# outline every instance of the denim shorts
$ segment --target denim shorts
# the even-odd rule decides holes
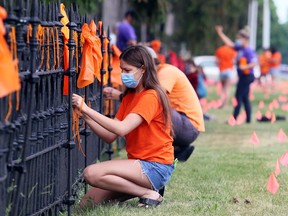
[[[157,192],[167,184],[171,176],[174,169],[175,168],[173,164],[161,164],[156,162],[152,162],[141,160],[139,160],[140,163],[142,168],[142,172],[149,180],[155,191],[157,191]]]
[[[280,69],[278,68],[271,68],[270,71],[269,71],[272,76],[276,76],[280,73]]]
[[[220,78],[221,82],[223,80],[231,80],[233,77],[233,71],[231,70],[225,70],[221,72],[220,73]]]

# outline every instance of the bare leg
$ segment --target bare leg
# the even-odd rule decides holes
[[[228,93],[229,87],[229,79],[223,79],[225,80],[221,80],[222,88],[222,107],[226,106],[228,102],[229,92]]]
[[[85,178],[87,182],[95,188],[87,193],[87,197],[91,197],[94,203],[98,203],[107,200],[112,199],[119,198],[119,194],[128,194],[132,196],[137,197],[155,199],[159,199],[159,193],[153,190],[151,184],[146,176],[142,173],[142,169],[139,161],[135,160],[114,160],[112,161],[107,161],[96,164],[91,165],[86,168],[83,173]]]
[[[134,198],[135,197],[127,194],[121,193],[105,190],[98,188],[92,187],[84,196],[81,200],[80,202],[80,206],[83,208],[84,207],[89,207],[94,205],[100,203],[107,201],[118,202],[122,202],[132,198]]]

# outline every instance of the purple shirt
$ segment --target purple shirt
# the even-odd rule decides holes
[[[128,44],[127,44],[129,40],[135,40],[136,42],[137,38],[134,29],[127,21],[123,21],[119,24],[118,29],[117,46],[122,52],[126,47],[127,49]]]
[[[247,61],[247,64],[258,61],[257,56],[254,50],[250,47],[244,47],[246,48],[236,45],[235,44],[234,48],[237,52],[237,59],[236,57],[237,63],[237,68],[238,76],[240,77],[245,76],[241,70],[240,71],[239,64],[239,60],[244,57]],[[254,75],[254,71],[252,67],[250,70],[250,75]]]

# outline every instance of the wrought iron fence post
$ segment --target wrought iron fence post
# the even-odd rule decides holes
[[[26,25],[27,21],[23,15],[23,9],[24,5],[23,4],[23,0],[17,0],[17,8],[15,9],[18,19],[18,21],[16,27],[17,46],[17,51],[19,60],[18,63],[19,67],[18,65],[20,71],[23,70],[23,56],[25,48],[25,42],[23,36],[23,27]]]
[[[63,147],[66,147],[68,151],[68,168],[67,195],[66,199],[64,202],[68,207],[68,215],[70,216],[72,212],[72,205],[74,204],[75,200],[72,193],[72,151],[75,147],[75,142],[73,136],[72,129],[73,113],[72,115],[73,110],[72,105],[72,81],[76,74],[76,71],[74,63],[73,53],[75,49],[76,44],[73,38],[73,32],[76,28],[77,26],[74,22],[73,6],[71,5],[69,12],[69,18],[70,22],[66,25],[69,29],[69,38],[68,42],[69,52],[69,68],[66,74],[69,76],[69,85],[68,106],[68,125],[67,142],[65,146]]]
[[[101,29],[99,29],[100,34],[99,35],[101,42],[101,51],[103,59],[102,60],[100,72],[101,77],[100,82],[100,91],[99,112],[102,113],[103,111],[103,88],[104,76],[106,72],[105,68],[104,67],[104,62],[105,46],[104,42],[105,38],[104,31],[103,23],[102,22]],[[100,162],[101,158],[102,141],[99,137],[98,142],[98,159]]]
[[[111,80],[111,72],[113,68],[112,69],[111,63],[111,59],[112,51],[110,45],[111,38],[110,37],[110,29],[108,25],[107,36],[108,41],[106,49],[108,54],[107,56],[108,60],[108,86],[112,87]],[[107,148],[106,152],[108,155],[108,159],[111,160],[112,158],[113,153],[114,153],[113,149],[112,144],[108,144],[108,150]],[[111,113],[112,104],[112,100],[109,100],[108,111],[108,115],[111,119],[113,117]]]
[[[27,122],[25,130],[23,147],[21,157],[21,161],[17,168],[17,170],[20,174],[17,182],[16,197],[16,201],[14,204],[13,202],[14,206],[12,213],[11,214],[16,216],[18,213],[19,201],[21,191],[20,191],[22,183],[23,183],[23,174],[27,172],[26,167],[26,160],[27,152],[29,148],[30,141],[29,139],[31,131],[32,123],[32,104],[34,93],[35,84],[38,82],[39,78],[35,73],[36,71],[36,61],[35,61],[38,43],[36,38],[37,28],[40,21],[38,17],[38,10],[37,12],[38,7],[37,4],[38,4],[37,0],[33,0],[32,3],[32,11],[31,16],[32,16],[29,22],[32,26],[32,37],[30,43],[31,57],[30,66],[30,70],[26,80],[30,83],[30,88],[27,88],[27,93],[28,97],[27,104]]]

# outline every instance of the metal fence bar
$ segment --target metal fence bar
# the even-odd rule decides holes
[[[68,215],[72,215],[72,206],[78,193],[83,187],[82,170],[88,165],[95,162],[99,159],[103,147],[97,136],[93,134],[87,125],[80,120],[80,126],[81,143],[84,147],[85,157],[75,147],[74,135],[72,131],[72,110],[71,101],[72,91],[85,96],[85,102],[90,103],[93,109],[103,112],[103,77],[107,69],[111,73],[110,60],[105,70],[103,61],[100,73],[102,78],[84,89],[76,89],[76,82],[80,69],[82,52],[81,29],[83,22],[88,20],[80,16],[76,5],[70,5],[68,12],[70,21],[67,25],[69,29],[69,36],[68,45],[64,44],[62,29],[63,25],[60,21],[64,16],[60,13],[60,1],[49,3],[36,0],[2,0],[0,4],[6,8],[9,13],[4,25],[7,30],[6,40],[9,45],[15,43],[17,47],[18,69],[22,87],[20,91],[0,99],[0,215],[14,216],[29,215],[59,215],[61,211],[67,211]],[[69,96],[63,96],[63,87],[64,75],[69,75]],[[69,48],[69,70],[64,71],[64,46]],[[101,52],[104,57],[105,48],[109,53],[109,47],[104,47],[103,25],[99,36],[102,42]],[[11,114],[7,122],[5,119],[10,103],[12,104]],[[15,39],[8,35],[15,30]],[[15,109],[18,103],[20,108]]]

